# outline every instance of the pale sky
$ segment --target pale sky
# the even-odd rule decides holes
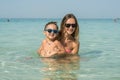
[[[0,18],[62,18],[65,14],[69,13],[73,13],[74,14],[79,18],[115,18],[119,17],[120,19],[120,0],[0,0]]]

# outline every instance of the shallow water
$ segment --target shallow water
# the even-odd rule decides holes
[[[68,57],[63,59],[40,58],[39,57],[36,52],[41,42],[44,38],[43,32],[42,31],[44,27],[45,24],[49,21],[57,21],[59,26],[61,19],[10,19],[10,23],[9,21],[8,23],[6,19],[0,19],[0,76],[1,80],[120,80],[120,63],[119,65],[120,59],[120,53],[119,55],[120,49],[120,36],[119,38],[120,32],[120,22],[115,22],[111,19],[79,19],[78,21],[80,25],[80,43],[79,56]]]

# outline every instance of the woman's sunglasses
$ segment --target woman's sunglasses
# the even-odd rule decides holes
[[[44,30],[47,31],[50,33],[52,33],[52,32],[56,34],[57,32],[58,34],[58,30],[48,29]]]
[[[66,24],[64,25],[68,28],[70,28],[70,25],[73,29],[74,28],[78,26],[75,24]]]

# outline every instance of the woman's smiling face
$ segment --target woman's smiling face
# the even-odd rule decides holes
[[[66,21],[65,26],[65,32],[66,32],[71,35],[71,33],[72,35],[75,30],[77,26],[76,27],[75,19],[74,18],[70,18]]]

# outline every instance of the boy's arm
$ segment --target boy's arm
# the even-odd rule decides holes
[[[56,50],[58,55],[61,55],[65,54],[65,50],[62,44],[58,41],[56,44],[57,46]]]
[[[41,57],[41,55],[45,53],[44,52],[43,41],[42,43],[37,51],[37,52]]]
[[[42,57],[51,57],[55,55],[56,53],[56,52],[48,50],[51,48],[48,48],[48,46],[45,47],[45,42],[43,41],[40,47],[37,52],[38,52],[38,54]]]

